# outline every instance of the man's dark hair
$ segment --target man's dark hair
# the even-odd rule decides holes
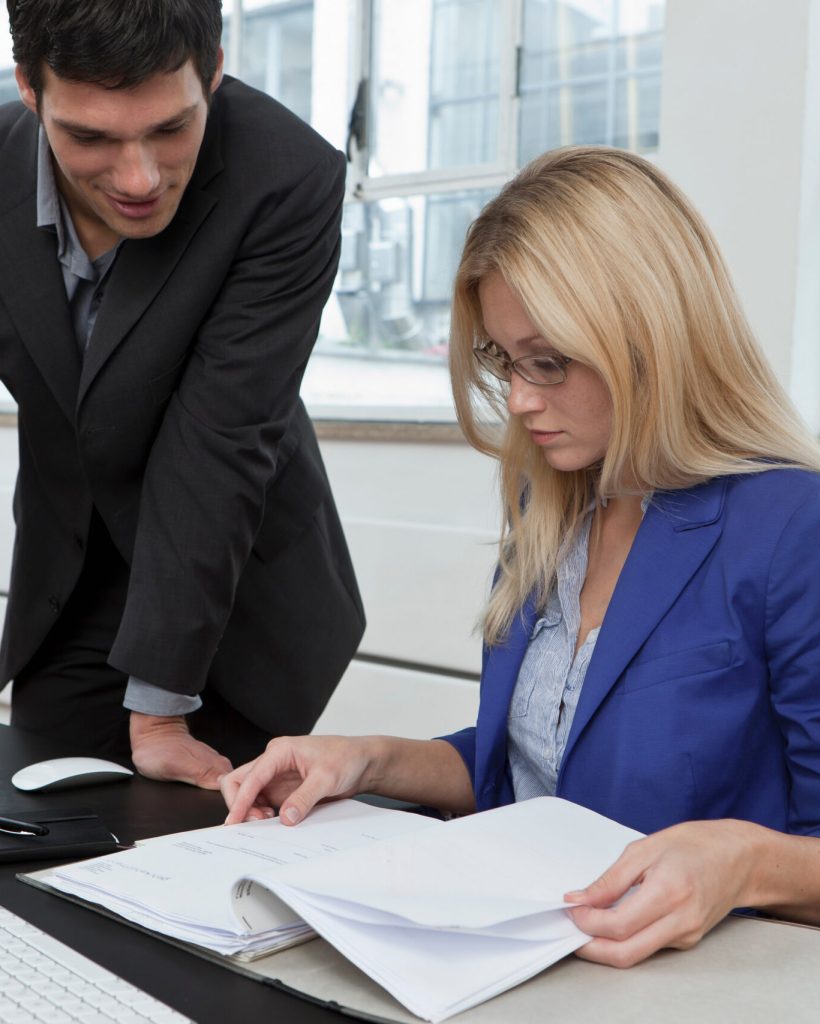
[[[129,88],[158,73],[174,72],[191,59],[207,96],[216,69],[222,29],[221,0],[7,0],[13,44],[13,55],[37,95],[42,93],[44,65],[62,79],[103,85],[110,88]]]

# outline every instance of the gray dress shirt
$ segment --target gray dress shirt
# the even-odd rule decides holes
[[[57,187],[51,157],[51,152],[45,133],[41,127],[39,137],[37,191],[37,227],[57,234],[57,256],[61,268],[76,338],[81,354],[85,352],[90,340],[99,309],[104,297],[106,283],[121,243],[92,261],[83,248],[67,206]],[[124,706],[128,709],[151,715],[166,716],[186,714],[196,710],[202,705],[201,697],[177,694],[130,676],[124,699]]]

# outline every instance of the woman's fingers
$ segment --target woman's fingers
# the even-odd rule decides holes
[[[252,808],[264,809],[272,805],[265,798],[265,788],[280,775],[292,767],[292,755],[287,745],[271,743],[263,754],[255,760],[241,766],[221,779],[220,788],[229,810],[225,824],[232,824],[246,820],[248,816],[259,817],[255,812],[251,815]]]
[[[631,966],[667,945],[685,949],[696,942],[706,929],[704,916],[700,912],[700,903],[688,881],[673,877],[663,871],[647,873],[643,882],[616,905],[608,907],[578,906],[569,912],[580,930],[594,937],[593,941],[580,952],[581,957],[620,967]]]
[[[690,948],[735,906],[744,904],[742,895],[750,861],[746,822],[716,821],[687,823],[673,827],[631,844],[611,867],[586,889],[567,894],[567,900],[578,904],[569,912],[580,929],[594,938],[578,952],[580,957],[620,967],[631,966],[663,947]]]
[[[287,824],[293,825],[304,819],[317,803],[328,797],[338,795],[339,787],[339,781],[326,771],[316,769],[305,777],[303,782],[284,800],[280,809],[280,818]]]
[[[639,963],[661,949],[671,947],[682,949],[694,944],[695,940],[687,945],[677,936],[674,923],[667,918],[663,918],[623,940],[596,937],[575,952],[578,957],[589,961],[620,968],[627,968]]]
[[[249,815],[257,818],[260,807],[263,811],[279,806],[282,821],[286,824],[297,824],[323,799],[352,795],[359,792],[368,763],[366,745],[362,739],[342,737],[308,737],[280,737],[271,741],[263,754],[254,761],[235,770],[221,779],[222,794],[230,810],[226,822],[230,824],[245,820]]]
[[[634,885],[640,882],[645,871],[652,862],[651,854],[646,851],[645,841],[638,841],[628,845],[621,856],[598,878],[584,889],[566,893],[564,898],[570,902],[596,907],[609,907],[622,897]]]

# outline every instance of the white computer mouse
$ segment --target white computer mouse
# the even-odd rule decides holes
[[[52,759],[30,765],[19,770],[12,777],[11,782],[17,789],[25,791],[48,791],[124,780],[135,774],[131,770],[113,762],[97,758],[76,756]]]

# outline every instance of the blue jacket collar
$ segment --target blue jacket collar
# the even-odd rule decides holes
[[[727,482],[725,478],[717,478],[690,489],[656,493],[645,515],[612,596],[586,677],[563,760],[565,766],[578,739],[613,686],[713,547],[719,537]],[[482,792],[497,787],[506,774],[506,713],[537,614],[534,602],[531,598],[516,618],[505,643],[486,651],[476,741],[476,765],[485,769],[475,779],[478,802],[483,805]]]

